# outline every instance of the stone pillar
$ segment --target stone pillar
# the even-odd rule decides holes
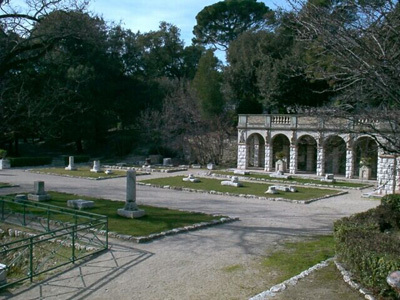
[[[307,145],[306,152],[306,171],[311,172],[315,170],[313,170],[314,164],[314,146],[312,145]]]
[[[268,172],[271,172],[272,170],[272,148],[271,144],[267,143],[269,144],[265,144],[265,166],[264,170]]]
[[[383,195],[390,194],[394,193],[396,186],[396,169],[397,159],[392,155],[378,155],[378,172],[377,176],[378,182],[378,189],[379,193]]]
[[[69,165],[64,169],[67,170],[76,170],[76,168],[74,164],[74,156],[69,156]]]
[[[89,171],[97,173],[101,172],[100,161],[96,160],[95,162],[94,160],[93,168]]]
[[[317,148],[317,163],[316,174],[319,176],[323,176],[325,173],[325,157],[324,148],[319,146]]]
[[[295,145],[291,145],[290,148],[290,156],[289,165],[290,163],[289,170],[290,174],[296,174],[297,169],[298,151],[298,147]]]
[[[247,149],[246,144],[238,144],[238,153],[237,168],[240,169],[246,169],[247,165]]]
[[[145,211],[138,208],[136,202],[136,171],[134,170],[128,170],[127,172],[126,191],[126,200],[125,205],[123,209],[118,209],[117,211],[118,215],[129,218],[137,218],[141,217],[145,215]]]
[[[353,150],[351,147],[347,147],[346,154],[346,170],[345,177],[348,178],[353,178],[354,170],[354,155]]]

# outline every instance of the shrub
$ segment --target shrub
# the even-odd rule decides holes
[[[396,299],[396,294],[386,281],[386,277],[392,272],[396,270],[400,270],[400,241],[398,237],[400,220],[400,211],[395,211],[388,205],[382,205],[374,209],[345,218],[334,223],[334,232],[336,252],[338,258],[353,274],[360,283],[378,295],[383,299]]]
[[[3,149],[0,149],[0,159],[4,159],[6,157],[7,153],[7,151]]]
[[[75,156],[74,157],[74,163],[84,163],[89,162],[90,158],[88,155],[77,155]],[[63,156],[64,164],[67,166],[69,163],[69,156]]]
[[[52,157],[19,157],[17,158],[9,158],[10,162],[10,166],[13,167],[33,166],[47,165],[52,163]]]
[[[400,195],[398,194],[391,194],[384,196],[381,200],[381,205],[383,206],[387,206],[396,211],[400,211]]]

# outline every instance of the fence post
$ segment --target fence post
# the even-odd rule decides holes
[[[30,282],[33,282],[33,237],[31,237],[30,240],[29,263],[29,270],[30,270],[29,272]]]
[[[72,258],[71,256],[72,260],[72,263],[75,263],[75,232],[76,226],[72,226]]]

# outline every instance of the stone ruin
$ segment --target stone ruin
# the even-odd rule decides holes
[[[336,181],[334,177],[334,174],[325,174],[325,177],[321,179],[321,182],[335,183]]]
[[[126,200],[124,208],[120,209],[117,210],[118,215],[128,218],[137,218],[141,217],[145,215],[145,211],[138,208],[136,202],[136,171],[134,170],[128,170],[127,172],[126,191]]]
[[[72,208],[76,208],[80,210],[86,208],[93,208],[94,206],[94,201],[80,199],[77,199],[73,200],[68,200],[67,202],[67,206]]]
[[[269,186],[268,190],[264,193],[271,194],[278,194],[278,191],[288,192],[295,193],[293,192],[298,192],[297,188],[294,186],[287,186],[271,185],[273,186]]]
[[[190,175],[186,178],[183,178],[184,183],[185,182],[188,182],[197,183],[201,181],[197,178],[195,178],[193,174],[188,174]]]
[[[221,181],[221,185],[224,186],[225,186],[242,187],[243,185],[243,184],[239,182],[239,180],[237,176],[232,176],[230,181]]]

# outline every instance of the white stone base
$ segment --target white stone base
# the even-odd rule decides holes
[[[43,194],[39,195],[35,194],[28,194],[28,200],[37,201],[41,202],[42,201],[46,201],[51,199],[51,196],[47,194]]]
[[[72,170],[77,170],[77,168],[75,167],[68,166],[64,168],[66,169],[64,170],[74,171]]]
[[[0,159],[0,169],[9,169],[10,167],[10,161],[7,159]]]
[[[117,210],[118,215],[128,218],[139,218],[145,215],[145,211],[140,209],[131,211],[130,210],[126,210],[122,208]]]

